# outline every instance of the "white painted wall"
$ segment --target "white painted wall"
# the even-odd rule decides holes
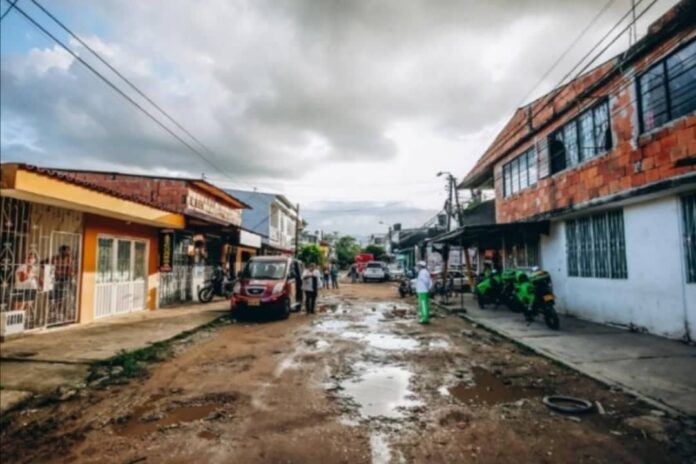
[[[682,338],[685,334],[685,310],[690,307],[692,321],[696,307],[696,285],[686,285],[683,270],[683,250],[679,199],[676,195],[624,207],[624,219],[628,272],[628,279],[608,279],[568,277],[564,221],[552,223],[549,237],[541,236],[542,266],[551,273],[560,311],[597,322],[644,327],[652,333],[672,338]]]

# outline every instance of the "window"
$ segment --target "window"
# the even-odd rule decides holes
[[[660,126],[673,119],[679,118],[696,110],[696,40],[685,46],[664,60],[650,68],[638,80],[638,89],[640,96],[641,129],[645,132]]]
[[[612,145],[608,100],[604,100],[567,123],[550,135],[548,140],[551,163],[551,173],[554,174],[575,165],[611,149]]]
[[[146,250],[146,244],[143,242],[135,242],[135,255],[134,268],[133,272],[134,280],[144,280],[147,276],[146,267],[147,263]]]
[[[584,217],[566,222],[567,262],[569,276],[622,279],[627,279],[627,267],[625,243],[625,235],[622,210],[617,210]]]
[[[510,239],[506,239],[505,266],[513,268],[531,268],[539,265],[539,254],[538,237],[523,237],[516,240]]]
[[[520,191],[536,184],[537,180],[537,158],[534,146],[519,156],[503,166],[503,174],[504,196],[507,197]]]
[[[683,240],[685,252],[686,268],[686,278],[688,283],[696,283],[696,193],[681,197],[683,228]]]
[[[131,248],[132,242],[129,240],[118,240],[117,245],[117,260],[115,276],[117,281],[124,282],[131,280]]]
[[[113,239],[107,238],[98,238],[97,263],[97,272],[96,279],[97,283],[107,283],[112,281],[113,249]]]

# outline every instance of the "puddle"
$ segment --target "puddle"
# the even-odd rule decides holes
[[[372,464],[389,464],[392,456],[390,447],[388,443],[385,439],[384,435],[378,433],[374,433],[370,435],[371,458]]]
[[[215,433],[205,430],[203,430],[196,435],[199,437],[208,440],[214,440],[218,438],[218,437]]]
[[[316,329],[324,331],[332,331],[330,332],[340,331],[346,328],[351,324],[349,321],[339,320],[331,319],[333,320],[328,320],[319,322],[315,324]]]
[[[446,350],[450,348],[451,347],[450,343],[446,340],[442,339],[437,339],[435,340],[430,340],[428,343],[428,349],[433,350]]]
[[[218,407],[214,404],[205,404],[201,405],[193,405],[176,407],[164,413],[164,417],[145,422],[141,421],[142,416],[138,416],[131,419],[125,424],[116,428],[115,431],[118,435],[129,437],[149,434],[158,430],[164,427],[176,424],[191,422],[205,418],[211,414]]]
[[[419,343],[417,340],[390,334],[376,333],[365,333],[353,331],[345,331],[340,335],[345,338],[353,339],[367,343],[371,347],[382,350],[395,350],[412,351],[419,348]]]
[[[349,380],[341,385],[343,389],[342,394],[355,402],[358,406],[359,414],[365,418],[375,418],[379,417],[392,418],[402,417],[405,409],[420,406],[422,403],[414,398],[414,394],[409,388],[410,379],[413,374],[408,370],[402,367],[366,364],[356,364],[356,368],[363,372],[358,378]]]
[[[473,377],[472,382],[461,382],[454,386],[447,388],[448,393],[459,401],[477,403],[489,405],[512,402],[532,396],[529,391],[520,387],[506,385],[499,379],[490,372],[485,369],[478,367],[472,367]]]

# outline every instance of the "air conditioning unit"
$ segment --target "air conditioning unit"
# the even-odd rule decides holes
[[[25,318],[25,310],[14,310],[12,311],[8,311],[0,312],[0,337],[6,337],[19,334],[24,332]]]

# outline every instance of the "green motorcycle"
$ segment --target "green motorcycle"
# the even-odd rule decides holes
[[[553,294],[550,274],[545,271],[537,271],[529,275],[525,273],[517,275],[517,282],[515,287],[516,305],[523,311],[525,318],[528,322],[532,322],[539,313],[543,314],[546,325],[553,330],[557,330],[561,327],[558,315],[555,309],[555,295]]]
[[[479,308],[484,309],[486,304],[493,304],[497,307],[501,301],[502,281],[501,276],[494,270],[487,270],[477,276],[477,283],[474,288],[474,293],[478,303]]]

